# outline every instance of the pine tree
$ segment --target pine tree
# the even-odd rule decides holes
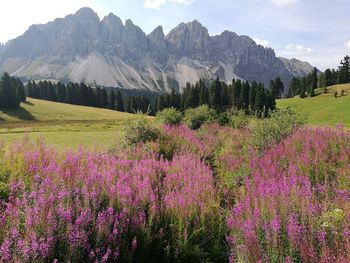
[[[107,92],[105,88],[104,87],[101,91],[100,106],[102,108],[107,108],[108,104],[108,99]]]
[[[60,82],[58,82],[56,86],[56,88],[57,98],[58,102],[66,103],[67,101],[66,86]]]
[[[317,87],[318,79],[317,74],[317,70],[318,69],[314,68],[311,74],[311,83],[309,91],[309,95],[310,97],[314,97],[315,95],[315,90]]]
[[[34,95],[33,86],[31,81],[28,81],[26,88],[28,96],[28,97],[32,97],[33,99]]]
[[[349,83],[350,81],[350,57],[348,56],[347,56],[339,63],[341,64],[339,68],[339,84]]]
[[[279,77],[277,77],[274,82],[275,84],[275,94],[273,94],[275,99],[280,98],[281,98],[284,91],[284,85],[282,81]]]
[[[209,104],[209,92],[208,88],[205,83],[204,79],[200,79],[199,84],[200,89],[199,94],[199,105]]]
[[[334,69],[332,69],[332,73],[333,83],[335,84],[339,84],[339,76],[337,75],[339,75],[338,71],[337,71]]]
[[[17,82],[17,92],[18,98],[20,101],[21,102],[26,102],[26,95],[24,86],[21,80],[17,78],[16,80]]]
[[[78,105],[82,105],[82,99],[79,92],[79,85],[78,83],[74,83],[74,89],[73,89],[75,101],[74,104]]]
[[[67,84],[66,89],[67,99],[67,103],[71,104],[75,104],[76,103],[75,92],[75,87],[74,83],[71,82]]]
[[[213,81],[212,82],[210,90],[210,102],[211,100],[210,104],[213,108],[218,109],[221,107],[221,99],[222,85],[220,80],[218,79],[220,78],[217,78]]]
[[[234,106],[239,109],[243,108],[242,107],[241,98],[241,94],[242,84],[241,80],[236,80],[234,84],[233,91],[233,106]]]
[[[53,101],[55,102],[57,101],[57,97],[56,90],[52,82],[49,81],[47,84],[47,100]]]
[[[195,108],[199,106],[199,89],[198,85],[194,86],[191,86],[190,92],[189,103],[189,104],[191,108]],[[168,103],[167,107],[171,107],[172,106],[171,103]]]
[[[17,95],[16,79],[10,77],[8,73],[4,73],[1,78],[0,83],[0,108],[8,108],[6,109],[18,108],[20,104],[20,100]]]
[[[299,89],[298,91],[297,83],[298,79],[297,77],[293,77],[290,81],[289,83],[287,97],[291,98],[293,97],[301,91]]]
[[[87,106],[94,106],[95,102],[95,99],[93,89],[91,86],[87,86]]]
[[[230,105],[230,102],[229,89],[226,83],[224,82],[221,83],[222,87],[220,97],[220,110],[222,111],[228,109]]]
[[[255,98],[255,105],[254,107],[256,111],[256,116],[259,118],[261,118],[263,114],[265,102],[265,90],[262,84],[258,84],[260,85],[258,86]]]
[[[126,104],[125,108],[126,112],[133,113],[135,113],[134,106],[134,97],[127,97],[126,100]]]
[[[190,97],[191,93],[191,84],[188,82],[187,82],[182,94],[181,104],[181,108],[183,111],[191,107],[191,101]]]
[[[249,98],[250,86],[249,81],[248,83],[247,81],[243,83],[242,87],[240,100],[242,104],[242,108],[246,110],[248,110],[249,106]]]
[[[265,93],[264,98],[265,98],[264,105],[264,116],[265,118],[269,116],[269,112],[275,110],[276,108],[276,102],[275,93],[274,95],[271,91],[267,90]]]
[[[90,104],[89,101],[89,95],[88,88],[84,83],[80,83],[79,88],[79,93],[81,100],[81,104],[86,106]]]
[[[326,69],[324,73],[325,81],[325,83],[327,87],[330,86],[334,85],[334,80],[332,75],[332,71],[330,69]]]
[[[119,91],[118,90],[116,97],[116,110],[122,112],[124,112],[125,111],[124,106],[122,93]]]
[[[255,111],[255,99],[257,87],[258,86],[256,82],[254,80],[250,86],[249,95],[249,103],[250,111],[253,112]]]
[[[164,99],[163,95],[158,95],[156,98],[155,107],[155,111],[158,112],[163,110],[164,109],[163,107]]]
[[[116,99],[115,92],[112,90],[110,94],[110,98],[109,107],[110,109],[115,110],[115,105]]]
[[[35,81],[32,81],[33,91],[33,98],[38,98],[40,97],[40,93],[39,88]]]
[[[306,89],[306,79],[304,76],[302,79],[301,77],[300,90],[300,98],[304,98],[307,96],[305,95]]]

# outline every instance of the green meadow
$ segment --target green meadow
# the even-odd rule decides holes
[[[13,141],[20,140],[27,136],[31,139],[37,140],[43,138],[47,143],[63,148],[76,148],[82,145],[91,148],[106,148],[114,144],[120,135],[120,126],[127,118],[134,118],[135,115],[126,113],[109,110],[83,106],[79,106],[52,102],[28,98],[27,102],[21,104],[21,108],[13,110],[0,111],[0,141],[7,144]]]
[[[126,120],[130,118],[135,118],[135,115],[127,113],[90,107],[65,104],[46,101],[28,98],[27,102],[21,104],[21,108],[14,110],[6,110],[0,111],[0,142],[7,144],[28,137],[32,140],[36,140],[41,139],[48,143],[56,146],[60,149],[76,149],[81,145],[90,148],[106,149],[111,146],[120,138],[121,132],[120,126]],[[329,125],[334,126],[341,123],[346,127],[350,127],[350,84],[332,86],[328,88],[328,93],[324,94],[322,89],[316,91],[317,96],[303,99],[297,97],[289,99],[282,99],[277,101],[277,108],[290,107],[298,112],[307,118],[307,123],[311,125]],[[338,94],[338,97],[333,96],[336,90]],[[343,89],[344,95],[340,96]]]
[[[281,108],[284,107],[289,107],[297,111],[302,115],[307,117],[307,123],[311,125],[325,126],[326,125],[330,126],[334,126],[341,123],[346,127],[350,127],[350,84],[344,84],[340,85],[336,85],[328,88],[328,93],[324,95],[323,90],[320,89],[315,92],[317,96],[310,98],[309,97],[301,99],[299,96],[294,98],[288,99],[282,99],[277,101],[277,107]],[[344,90],[344,94],[345,95],[341,96],[341,90]],[[336,99],[334,94],[336,91],[338,95]]]

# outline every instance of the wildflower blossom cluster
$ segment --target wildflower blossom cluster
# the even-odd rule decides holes
[[[296,131],[280,143],[272,145],[262,154],[255,154],[250,144],[251,134],[249,130],[239,130],[212,124],[193,131],[184,126],[163,126],[158,140],[139,144],[123,152],[94,152],[83,149],[60,153],[40,142],[34,144],[28,142],[15,144],[0,152],[0,262],[229,262],[350,262],[350,133],[341,128],[329,129],[304,128]]]

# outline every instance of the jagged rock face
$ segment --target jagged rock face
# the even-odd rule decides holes
[[[149,47],[149,40],[146,35],[140,28],[133,24],[132,20],[127,20],[125,26],[122,36],[122,41],[126,46],[132,50],[137,51],[148,51]]]
[[[157,27],[154,31],[147,35],[129,19],[123,24],[120,18],[110,13],[100,21],[97,14],[89,8],[82,8],[75,14],[58,19],[44,25],[33,25],[22,35],[0,47],[0,71],[7,71],[11,74],[32,79],[40,79],[47,78],[60,80],[83,81],[90,84],[95,83],[107,86],[116,86],[132,89],[147,89],[155,91],[168,91],[173,88],[181,89],[187,81],[194,82],[203,77],[208,78],[219,77],[224,80],[229,81],[236,78],[267,83],[278,75],[286,84],[292,76],[301,76],[309,73],[312,69],[311,65],[294,59],[290,60],[277,57],[272,49],[259,46],[250,38],[246,36],[240,36],[228,30],[217,36],[210,36],[207,29],[197,21],[181,24],[172,30],[165,37],[162,26]]]
[[[239,62],[240,57],[248,48],[252,46],[257,47],[254,41],[248,37],[244,36],[238,36],[235,32],[225,31],[220,35],[212,37],[212,44],[213,50],[221,52],[215,52],[215,58],[220,61],[235,65]]]
[[[101,24],[101,38],[105,40],[106,40],[106,43],[112,50],[114,46],[119,44],[122,40],[123,30],[124,30],[124,26],[120,18],[111,13],[107,16],[102,19]]]
[[[157,49],[165,50],[166,48],[166,42],[162,26],[159,26],[151,32],[148,36],[149,40],[150,38],[152,48]]]
[[[310,73],[310,64],[306,62],[303,62],[293,58],[291,60],[283,58],[279,58],[284,64],[288,71],[295,75],[301,76],[306,75]]]
[[[190,23],[183,23],[178,26],[174,29],[170,31],[166,38],[166,40],[171,44],[173,53],[174,52],[177,57],[189,57],[195,59],[201,60],[205,60],[209,58],[212,53],[211,46],[211,40],[207,29],[201,25],[197,20]]]

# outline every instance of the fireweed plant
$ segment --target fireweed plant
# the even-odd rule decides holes
[[[96,152],[81,148],[77,151],[57,152],[42,142],[32,143],[25,141],[0,149],[0,262],[350,262],[350,133],[342,128],[305,128],[295,129],[281,141],[272,143],[261,153],[257,154],[251,143],[252,133],[249,129],[235,129],[214,124],[207,124],[195,131],[183,125],[172,126],[160,125],[158,138],[151,141],[142,141],[120,151]]]

